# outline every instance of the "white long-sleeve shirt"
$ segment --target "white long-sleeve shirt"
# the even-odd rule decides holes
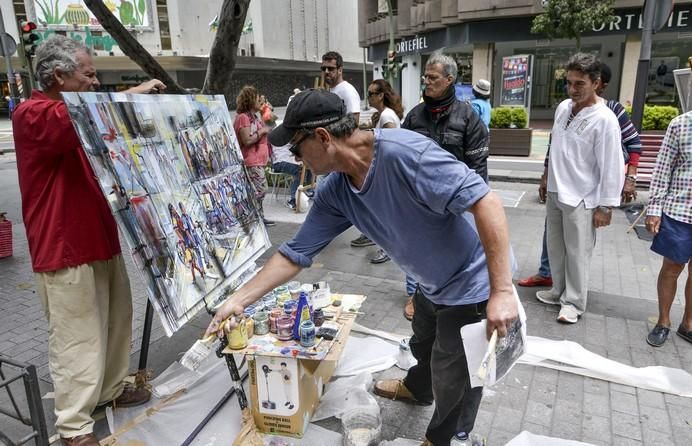
[[[555,114],[548,167],[548,191],[557,193],[559,202],[575,207],[583,200],[587,210],[600,206],[619,206],[624,179],[624,159],[621,147],[621,132],[618,120],[610,109],[599,100],[595,105],[582,109],[569,123],[569,119],[574,102],[568,98],[558,106]]]

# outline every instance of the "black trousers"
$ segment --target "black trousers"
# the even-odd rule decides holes
[[[471,432],[473,428],[482,397],[482,387],[471,388],[465,353],[460,333],[461,327],[484,319],[487,301],[483,303],[458,306],[437,305],[428,300],[418,289],[413,297],[415,310],[412,323],[413,335],[410,340],[410,348],[418,363],[408,371],[404,384],[419,401],[435,402],[435,410],[426,432],[426,438],[436,446],[448,446],[451,438],[458,432]]]

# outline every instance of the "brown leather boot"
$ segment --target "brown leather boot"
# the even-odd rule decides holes
[[[413,297],[409,297],[405,305],[403,312],[405,318],[410,321],[413,319],[415,309],[414,306],[413,301]]]
[[[61,438],[63,446],[99,446],[99,440],[95,437],[93,433],[88,433],[90,434],[86,434],[68,438]]]
[[[405,385],[401,379],[389,379],[385,380],[381,380],[376,383],[373,392],[377,395],[394,400],[409,402],[421,405],[429,405],[433,402],[421,401],[416,398]]]
[[[113,402],[115,407],[126,408],[141,405],[149,401],[151,397],[151,392],[144,388],[140,388],[127,384],[126,384],[124,389],[120,396],[117,397]]]

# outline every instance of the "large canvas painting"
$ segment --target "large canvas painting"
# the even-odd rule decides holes
[[[259,213],[223,96],[133,95],[118,93],[67,93],[63,95],[85,151],[130,248],[135,263],[146,283],[150,298],[168,334],[172,334],[205,305],[212,307],[254,266],[254,260],[271,245]]]

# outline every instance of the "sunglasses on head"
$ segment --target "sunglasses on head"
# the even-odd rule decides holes
[[[289,150],[294,156],[299,158],[301,157],[300,144],[311,135],[310,134],[309,132],[306,132],[293,144],[290,146]]]
[[[334,66],[321,66],[320,69],[324,72],[330,72],[335,71],[340,67]]]

